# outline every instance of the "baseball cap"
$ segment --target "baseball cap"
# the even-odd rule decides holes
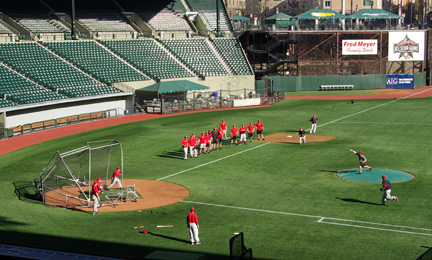
[[[93,184],[97,184],[97,181],[94,181]]]
[[[303,129],[301,126],[300,129]]]
[[[194,211],[194,207],[191,207],[191,211]]]
[[[216,130],[216,128],[213,128],[213,130]]]
[[[187,138],[187,136],[184,136],[184,138]]]
[[[360,151],[358,152],[361,154],[364,152]]]
[[[384,175],[381,177],[384,179],[386,179],[386,176]]]
[[[117,168],[118,169],[120,169],[119,165]]]
[[[316,116],[316,114],[312,115],[315,116]]]
[[[99,177],[96,179],[100,181],[102,179]]]

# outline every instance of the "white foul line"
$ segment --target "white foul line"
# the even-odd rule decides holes
[[[393,100],[383,104],[361,111],[355,113],[338,119],[325,123],[326,124],[317,125],[317,127],[325,126],[325,125],[333,123],[344,119],[358,114],[372,110],[380,107],[383,106],[390,104],[397,101],[411,97],[422,93],[428,91],[432,89],[427,89],[420,92],[412,94],[402,98]],[[306,129],[309,130],[311,129]]]
[[[411,123],[393,122],[337,122],[341,124],[347,123],[345,124],[389,124],[406,125],[420,125],[431,126],[432,124],[422,123]]]
[[[185,172],[199,168],[203,166],[205,166],[222,160],[239,154],[255,149],[263,146],[268,144],[270,143],[265,143],[258,146],[247,149],[231,155],[218,159],[214,161],[209,162],[195,167],[185,170],[179,172],[166,176],[159,179],[157,179],[157,181],[162,180],[166,178],[174,176]]]
[[[209,203],[200,202],[186,201],[183,200],[179,202],[206,205],[211,206],[228,208],[244,210],[252,211],[269,213],[287,215],[304,217],[315,218],[319,218],[318,223],[329,224],[352,227],[371,229],[386,231],[393,232],[405,233],[410,234],[428,236],[432,236],[432,234],[414,232],[399,230],[390,229],[373,227],[345,224],[341,223],[327,222],[322,221],[325,219],[338,221],[345,222],[352,222],[365,224],[399,228],[419,230],[428,231],[432,231],[432,229],[417,228],[415,227],[403,226],[387,224],[369,222],[352,220],[344,219],[332,218],[317,216],[309,215],[294,213],[282,212],[266,210],[257,209],[241,207],[232,206],[215,204]]]

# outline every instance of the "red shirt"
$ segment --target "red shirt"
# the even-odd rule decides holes
[[[231,129],[231,133],[233,137],[234,136],[237,135],[238,131],[238,129],[234,127],[234,128]]]
[[[183,148],[187,148],[188,147],[188,143],[189,143],[187,139],[183,139],[182,142]]]
[[[113,175],[114,178],[116,178],[120,175],[120,171],[118,170],[116,170]]]
[[[96,183],[98,190],[101,190],[100,183],[101,182],[97,180],[95,181],[97,184]]]
[[[206,143],[209,143],[211,136],[207,133],[206,135],[205,133]]]
[[[93,195],[97,195],[99,192],[98,185],[96,184],[95,183],[92,187],[92,193]]]
[[[241,134],[245,134],[246,132],[246,127],[244,126],[242,127],[240,127],[240,132]]]
[[[222,138],[223,130],[218,130],[218,138]]]
[[[222,130],[226,130],[226,128],[227,124],[224,122],[220,124],[220,126]]]
[[[255,126],[256,126],[258,131],[261,131],[263,127],[263,125],[260,121],[259,123],[256,123]]]
[[[197,140],[196,136],[194,136],[190,138],[189,141],[189,145],[192,147],[196,146]]]
[[[253,133],[255,126],[251,125],[247,126],[247,128],[249,133]]]
[[[199,138],[201,144],[205,144],[206,142],[206,137],[203,135],[202,134]]]
[[[199,225],[197,215],[195,213],[191,212],[187,215],[187,222],[190,223],[197,223],[195,224]]]

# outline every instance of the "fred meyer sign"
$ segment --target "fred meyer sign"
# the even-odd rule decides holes
[[[368,39],[366,40],[342,40],[342,55],[377,55],[378,45],[378,40],[376,39]]]

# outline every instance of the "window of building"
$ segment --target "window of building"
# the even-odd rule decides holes
[[[373,5],[373,0],[363,0],[363,6],[366,7],[371,7],[369,6]]]
[[[331,0],[325,0],[324,3],[324,7],[330,8],[331,6]],[[365,1],[367,0],[362,0]]]

